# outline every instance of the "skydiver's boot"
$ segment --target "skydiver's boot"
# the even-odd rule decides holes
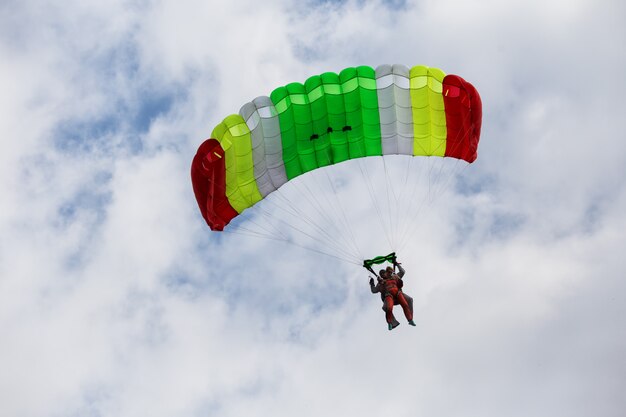
[[[394,319],[392,322],[388,323],[388,330],[392,330],[400,324],[397,320]]]
[[[416,325],[413,320],[409,320],[408,323],[408,324],[412,326],[416,326]]]

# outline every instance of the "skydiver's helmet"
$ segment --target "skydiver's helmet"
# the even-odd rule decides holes
[[[382,278],[384,278],[386,274],[387,270],[386,272],[386,269],[381,269],[379,272],[379,276]]]

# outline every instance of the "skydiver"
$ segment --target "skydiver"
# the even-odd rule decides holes
[[[402,278],[406,272],[399,263],[393,260],[393,268],[389,266],[385,269],[381,269],[377,277],[378,282],[374,285],[374,278],[371,277],[369,282],[372,293],[380,293],[383,304],[382,308],[385,312],[386,320],[388,324],[388,329],[392,330],[400,324],[395,318],[393,314],[393,306],[399,304],[402,306],[405,315],[410,325],[415,326],[413,319],[413,301],[411,297],[402,292],[403,283]],[[396,275],[395,271],[396,267],[400,270]]]

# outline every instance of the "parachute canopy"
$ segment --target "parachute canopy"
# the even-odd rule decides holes
[[[243,105],[238,114],[228,116],[214,128],[210,138],[200,145],[191,167],[193,189],[202,215],[212,230],[221,231],[235,217],[295,177],[316,169],[356,158],[390,155],[429,156],[449,157],[472,162],[476,159],[481,127],[482,105],[477,89],[457,75],[446,75],[439,69],[422,66],[382,65],[375,69],[365,66],[345,69],[338,74],[329,72],[311,77],[303,83],[292,83],[274,90],[269,97],[261,96]]]

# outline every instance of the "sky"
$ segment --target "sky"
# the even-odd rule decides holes
[[[621,98],[626,94],[625,3],[617,0],[299,1],[210,0],[4,1],[0,8],[0,415],[17,417],[246,416],[586,416],[618,417],[626,407],[626,257],[626,138],[620,129],[626,109]],[[211,232],[202,219],[191,189],[189,170],[194,153],[216,124],[251,99],[308,76],[357,65],[395,64],[435,66],[475,84],[483,100],[483,127],[477,162],[456,173],[434,201],[426,205],[399,256],[406,270],[405,291],[414,298],[416,328],[407,325],[396,307],[401,326],[388,332],[378,295],[370,294],[367,272],[362,267],[290,244],[242,235]],[[345,204],[354,208],[353,222],[363,256],[384,254],[388,247],[375,229],[371,200],[363,197],[361,173],[339,166],[333,175]],[[243,222],[262,217],[251,208]]]

